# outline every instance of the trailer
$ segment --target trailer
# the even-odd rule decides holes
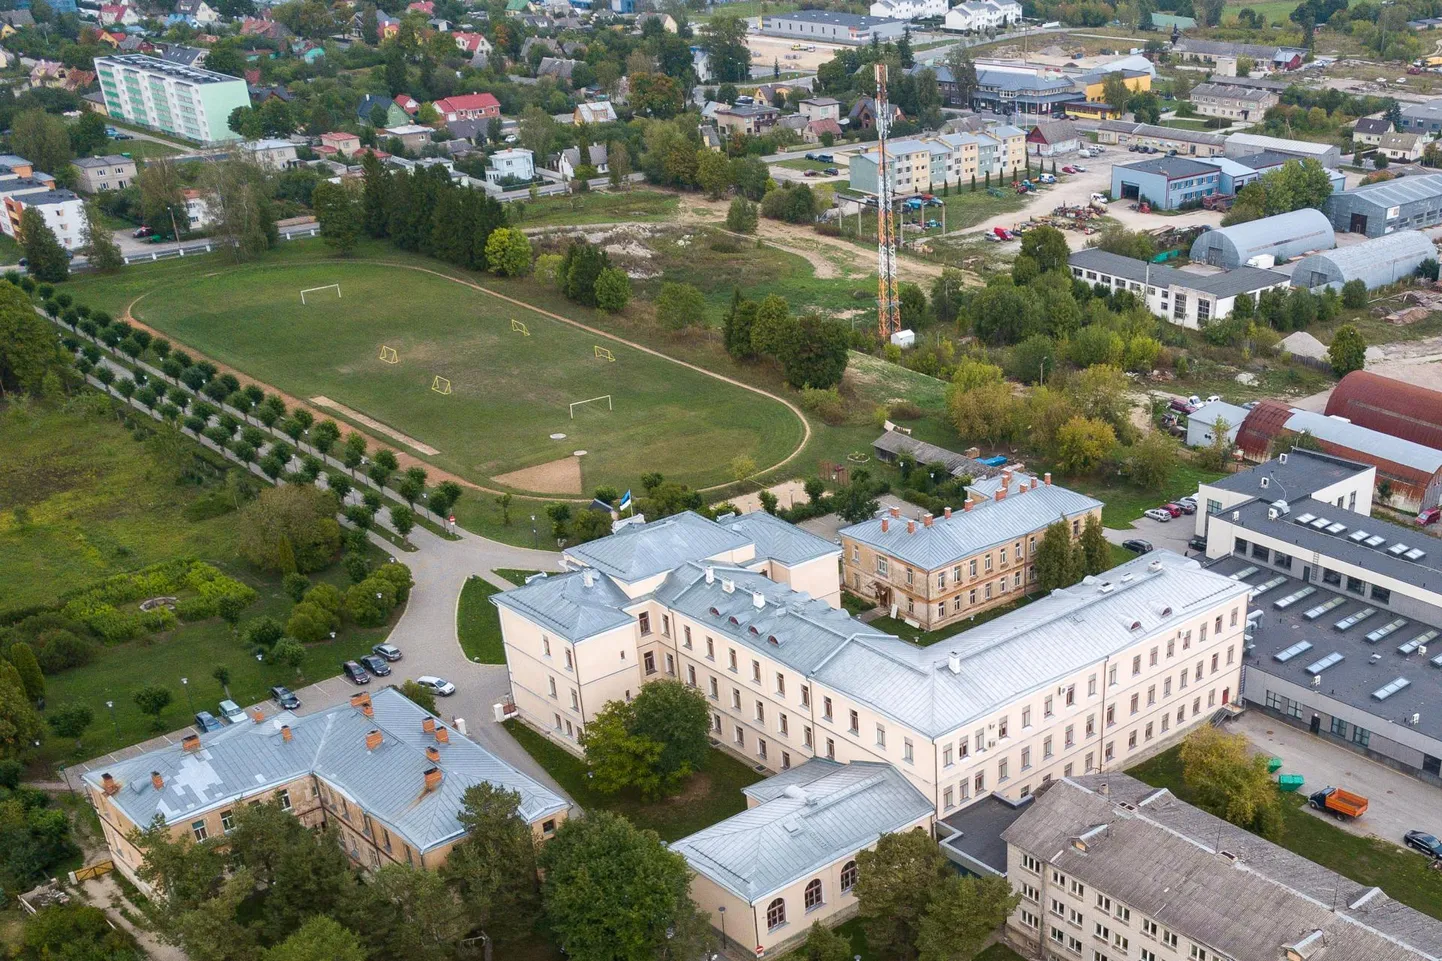
[[[1329,786],[1310,795],[1308,799],[1309,806],[1316,810],[1330,812],[1340,820],[1351,820],[1362,816],[1366,812],[1369,803],[1367,798],[1339,788]]]

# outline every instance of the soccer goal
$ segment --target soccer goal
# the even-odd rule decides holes
[[[450,380],[441,376],[437,375],[434,377],[431,389],[439,394],[448,395],[452,393],[452,386]]]
[[[597,345],[594,348],[594,356],[612,362],[616,361],[613,353],[607,348]]]
[[[303,289],[300,294],[303,305],[307,304],[306,298],[307,294],[314,294],[333,289],[336,293],[338,299],[341,299],[341,290],[339,284],[333,284],[313,288]]]
[[[511,331],[518,332],[525,336],[531,336],[528,327],[525,323],[515,319],[511,319]]]
[[[395,348],[383,345],[380,349],[379,358],[380,361],[388,364],[397,364],[399,360],[397,352]]]
[[[573,402],[569,405],[570,411],[570,418],[574,419],[575,410],[578,406],[605,401],[608,409],[613,411],[612,396],[609,394],[580,401]]]

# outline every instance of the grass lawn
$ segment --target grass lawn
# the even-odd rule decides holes
[[[1284,795],[1282,846],[1359,883],[1378,886],[1391,897],[1434,918],[1442,918],[1442,873],[1428,869],[1426,858],[1399,846],[1385,841],[1351,834],[1306,811],[1304,798],[1299,795]],[[1179,747],[1175,747],[1128,770],[1128,774],[1155,786],[1167,788],[1183,800],[1190,800],[1190,794],[1183,783]]]
[[[489,664],[505,664],[505,658],[498,611],[488,599],[500,590],[478,576],[467,579],[460,596],[457,611],[457,632],[460,644],[467,657],[472,661]]]
[[[17,264],[23,253],[22,249],[14,239],[0,233],[0,265],[10,265]]]
[[[497,569],[493,572],[518,586],[523,585],[528,577],[541,572],[533,570],[507,569]]]
[[[982,612],[972,617],[937,630],[928,632],[921,632],[905,623],[903,619],[886,616],[877,618],[870,622],[873,627],[909,641],[913,641],[923,647],[930,646],[953,636],[1024,607],[1036,599],[1038,595],[1025,595],[1014,601]]]
[[[800,8],[800,4],[795,2],[777,2],[777,0],[738,0],[733,2],[707,7],[704,12],[687,11],[688,20],[692,22],[703,22],[719,15],[733,16],[743,18],[750,18],[770,13],[776,14],[794,11]]]
[[[570,226],[601,223],[655,222],[674,219],[680,197],[675,194],[643,189],[632,189],[623,191],[596,191],[544,198],[524,203],[523,213],[517,225],[525,228],[549,226]]]
[[[1248,0],[1227,0],[1224,12],[1224,18],[1235,16],[1242,8],[1250,8],[1265,19],[1268,23],[1279,22],[1286,24],[1290,13],[1300,4],[1294,0],[1261,0],[1261,2],[1248,2]]]
[[[1194,118],[1186,118],[1174,117],[1163,120],[1161,126],[1198,131],[1213,129],[1208,127],[1206,121]]]
[[[434,275],[415,270],[315,257],[321,249],[296,242],[252,265],[207,270],[193,263],[170,262],[133,268],[112,277],[85,277],[68,285],[77,301],[118,314],[141,293],[133,312],[174,340],[301,399],[324,396],[439,450],[425,457],[438,466],[479,482],[496,483],[495,476],[555,462],[563,477],[573,450],[588,451],[580,465],[584,489],[602,484],[629,487],[641,471],[654,470],[695,488],[730,480],[730,460],[744,453],[761,466],[776,463],[792,452],[803,437],[802,423],[785,405]],[[343,297],[299,302],[300,289],[339,283]],[[610,394],[615,408],[594,404],[568,414],[568,403]],[[519,490],[549,489],[541,479],[516,478],[508,484]],[[397,350],[399,364],[378,360],[381,345]],[[450,380],[450,395],[431,389],[436,375]],[[611,351],[614,363],[594,355],[597,344]],[[512,330],[513,318],[528,325],[529,337]],[[394,258],[376,246],[361,255]],[[583,307],[569,315],[591,319]]]
[[[602,809],[623,815],[640,827],[655,830],[664,842],[674,841],[742,811],[746,806],[741,789],[762,779],[750,766],[719,750],[711,750],[703,769],[693,776],[679,796],[655,802],[646,802],[631,794],[604,795],[592,789],[583,760],[551,742],[519,721],[511,720],[504,724],[521,745],[583,809]]]
[[[176,156],[184,152],[179,148],[166,144],[137,138],[129,141],[111,141],[107,148],[111,152],[125,154],[136,160],[155,159]]]
[[[1169,485],[1159,491],[1142,490],[1124,478],[1062,478],[1061,483],[1103,502],[1102,521],[1105,527],[1125,530],[1148,509],[1173,501],[1183,496],[1195,495],[1200,483],[1213,481],[1224,475],[1199,468],[1187,462],[1182,462]],[[1192,518],[1186,515],[1173,521],[1186,525],[1191,523]]]
[[[838,167],[833,163],[822,163],[818,161],[809,160],[804,157],[779,161],[773,165],[801,171],[812,170],[820,171],[833,167]]]

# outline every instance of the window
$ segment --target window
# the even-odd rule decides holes
[[[1030,706],[1022,709],[1021,720],[1023,729],[1031,727],[1031,711]]]
[[[1032,855],[1023,853],[1021,856],[1021,863],[1023,868],[1033,873],[1040,874],[1041,870],[1041,862]]]
[[[717,678],[711,677],[709,680],[709,691],[711,699],[717,699],[719,696],[719,687]]]
[[[752,659],[752,681],[757,684],[761,683],[761,668],[759,660]]]
[[[776,898],[768,905],[766,913],[768,930],[775,930],[786,923],[785,902],[783,898]]]
[[[738,672],[738,664],[736,650],[733,648],[728,650],[728,666],[730,671],[734,673]]]
[[[948,786],[944,789],[943,798],[944,808],[950,810],[954,805],[954,793],[953,788]]]
[[[823,720],[831,720],[833,712],[832,709],[832,699],[829,697],[823,697]]]
[[[1149,685],[1147,693],[1147,706],[1153,706],[1156,702],[1156,685]]]
[[[288,790],[281,789],[276,795],[282,810],[288,811],[292,808],[290,797]]]
[[[741,710],[740,693],[738,689],[733,688],[731,704],[733,710]]]
[[[549,696],[553,699],[558,698],[557,686],[555,678],[548,678]]]
[[[645,635],[651,633],[650,618],[649,612],[643,612],[638,615],[640,634]]]
[[[207,826],[205,820],[199,820],[192,823],[191,827],[194,837],[197,842],[202,842],[206,840],[208,836]]]
[[[855,710],[849,710],[850,729],[850,733],[854,734],[859,734],[859,713]]]
[[[714,639],[709,636],[706,639],[706,659],[714,661],[715,657]]]
[[[975,793],[979,796],[985,792],[985,776],[984,772],[978,772],[975,776],[973,782]]]
[[[579,711],[580,707],[579,702],[578,693],[574,688],[570,692],[572,710]]]
[[[741,726],[737,725],[734,732],[734,741],[737,746],[744,747],[745,741],[745,731]]]
[[[953,766],[954,762],[953,757],[953,747],[948,744],[942,748],[942,761],[943,767],[948,767]]]
[[[543,635],[542,640],[543,652],[543,656],[549,657],[551,654],[550,642],[548,637]]]
[[[998,781],[1003,782],[1009,779],[1009,759],[1003,758],[998,761]]]
[[[573,653],[569,648],[564,651],[565,659],[565,667],[567,671],[574,671],[574,664]]]
[[[857,862],[853,860],[847,862],[843,867],[840,876],[840,881],[841,891],[845,893],[849,892],[854,885],[857,879]]]
[[[818,879],[813,879],[806,886],[804,890],[804,902],[805,910],[808,912],[823,905],[822,890],[822,882]]]
[[[223,810],[220,815],[223,831],[227,834],[233,830],[234,826],[234,819],[232,810]]]
[[[1049,694],[1044,700],[1044,717],[1053,717],[1053,697]]]
[[[1149,656],[1149,666],[1156,666],[1158,663],[1158,648],[1154,646],[1150,649]]]
[[[1352,731],[1351,741],[1364,748],[1369,747],[1371,732],[1367,729],[1354,725]]]
[[[1021,770],[1027,770],[1031,768],[1031,749],[1029,748],[1023,748],[1020,756]]]
[[[1074,878],[1069,881],[1068,887],[1073,896],[1080,898],[1084,897],[1085,893],[1085,886]]]
[[[656,667],[655,656],[653,652],[647,652],[643,654],[644,672],[648,675],[652,675],[656,673]]]
[[[1100,922],[1094,922],[1094,933],[1096,937],[1104,941],[1109,940],[1111,935],[1109,928]]]
[[[789,721],[787,715],[784,713],[780,713],[778,721],[778,731],[783,736],[789,736]]]
[[[876,746],[884,749],[886,746],[886,731],[884,725],[878,723],[876,726]]]
[[[1108,674],[1108,685],[1114,688],[1117,684],[1117,675],[1118,671],[1117,667],[1114,665],[1110,667]]]
[[[692,649],[693,646],[692,641],[691,628],[688,626],[683,626],[683,644],[686,649]]]
[[[764,724],[765,720],[764,713],[764,703],[758,699],[755,703],[755,720],[760,724]]]
[[[831,760],[835,760],[836,757],[834,740],[830,738],[827,738],[826,743],[826,757]]]
[[[1106,712],[1106,726],[1109,728],[1115,725],[1115,705],[1108,705]]]
[[[885,556],[876,556],[876,573],[884,578],[889,575],[889,569],[888,560]]]
[[[804,708],[810,708],[810,693],[808,685],[802,685],[800,689],[800,696],[801,706]]]
[[[1088,687],[1088,697],[1094,697],[1097,693],[1097,679],[1096,675],[1089,676]],[[1068,706],[1071,706],[1072,701],[1068,700]],[[1069,690],[1069,697],[1070,695],[1070,688]]]
[[[1064,746],[1068,748],[1073,747],[1075,742],[1074,733],[1074,725],[1067,725],[1064,730]],[[1087,732],[1088,736],[1092,733],[1091,728],[1091,723],[1089,718]]]
[[[758,738],[757,754],[760,758],[765,759],[768,757],[768,746],[766,740],[762,738]]]
[[[903,744],[903,760],[908,763],[914,762],[913,751],[913,741],[909,738],[905,738]]]
[[[1006,739],[1009,735],[1009,723],[1008,718],[1004,717],[998,721],[998,739]]]
[[[1203,948],[1193,943],[1190,948],[1189,958],[1193,961],[1207,961],[1208,955],[1207,951]]]
[[[697,678],[694,665],[687,665],[687,680],[688,686],[695,688],[697,685]]]
[[[1135,655],[1133,659],[1132,668],[1132,673],[1134,677],[1140,674],[1142,669],[1141,655]]]

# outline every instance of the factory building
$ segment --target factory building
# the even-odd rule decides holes
[[[1359,187],[1353,190],[1334,194],[1325,201],[1322,209],[1337,231],[1360,233],[1372,238],[1406,229],[1422,230],[1442,223],[1442,173],[1417,176],[1409,176]]]
[[[1305,208],[1300,210],[1226,227],[1206,231],[1197,238],[1190,251],[1190,258],[1195,261],[1225,268],[1235,268],[1243,266],[1271,266],[1263,261],[1252,263],[1256,259],[1269,257],[1278,262],[1321,250],[1329,250],[1335,247],[1334,231],[1327,217],[1315,209]]]

